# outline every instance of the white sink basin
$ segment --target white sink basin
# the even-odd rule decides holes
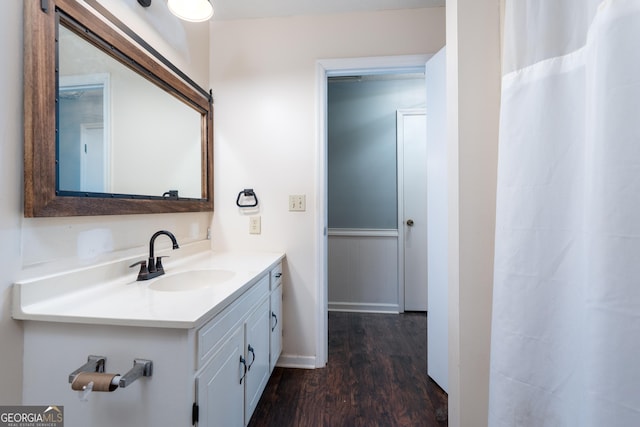
[[[237,274],[233,271],[213,269],[205,270],[191,270],[159,278],[149,285],[150,289],[157,291],[173,292],[186,291],[201,289],[213,286],[227,281],[231,279]]]

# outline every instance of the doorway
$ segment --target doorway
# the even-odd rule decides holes
[[[418,248],[426,248],[426,222],[416,216],[418,226],[414,232],[407,232],[402,214],[405,207],[413,208],[420,204],[418,193],[426,193],[425,159],[418,152],[426,153],[426,129],[418,129],[420,116],[407,114],[400,122],[396,112],[426,105],[424,73],[390,73],[328,78],[328,232],[329,309],[335,311],[397,313],[405,311],[405,267],[409,268],[406,282],[421,279],[422,292],[412,290],[417,286],[409,286],[410,310],[426,312],[426,274],[416,275],[425,266],[424,259],[420,262]],[[402,200],[403,188],[397,184],[405,182],[410,196]],[[409,161],[401,157],[405,141]],[[404,179],[403,172],[413,175],[421,174]],[[410,257],[406,260],[414,262],[405,263],[405,252]],[[416,297],[420,292],[424,297]]]
[[[111,142],[110,129],[111,125],[110,102],[110,75],[103,73],[98,74],[59,76],[59,128],[57,144],[58,177],[57,184],[59,190],[82,192],[109,192],[111,187]]]
[[[320,367],[326,364],[328,356],[328,327],[327,323],[328,309],[328,224],[328,178],[327,174],[328,156],[327,102],[328,82],[329,77],[380,74],[394,74],[424,72],[425,64],[431,55],[411,55],[404,56],[326,60],[320,60],[317,64],[317,90],[319,103],[318,114],[318,156],[319,162],[317,182],[321,196],[318,203],[321,214],[317,223],[318,247],[318,263],[319,267],[316,298],[318,302],[316,344],[317,351],[316,360],[316,366]]]

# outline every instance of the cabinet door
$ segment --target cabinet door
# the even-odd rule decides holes
[[[200,410],[199,417],[199,426],[212,427],[216,426],[225,427],[244,426],[244,382],[246,381],[244,366],[240,359],[244,357],[244,338],[243,327],[239,326],[230,338],[219,350],[210,362],[198,377],[198,402]]]
[[[271,307],[270,346],[270,372],[272,372],[277,362],[282,350],[282,285],[280,285],[271,293],[270,302]]]
[[[265,298],[247,320],[245,324],[246,341],[244,350],[248,367],[245,388],[245,425],[249,422],[250,418],[258,403],[269,377],[270,325],[270,321],[269,298]]]

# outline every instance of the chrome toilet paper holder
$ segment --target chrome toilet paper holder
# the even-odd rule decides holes
[[[116,374],[113,381],[117,380],[117,385],[123,389],[141,377],[151,377],[153,372],[153,364],[152,360],[135,358],[133,367],[128,372],[121,376]],[[106,356],[101,356],[91,355],[87,357],[87,362],[79,368],[72,372],[69,376],[69,383],[72,383],[78,374],[85,372],[90,373],[105,373],[106,361]]]
[[[69,383],[72,383],[74,379],[79,373],[84,372],[94,372],[103,373],[105,372],[106,358],[105,356],[89,355],[86,363],[79,368],[72,372],[69,376]]]
[[[143,359],[134,359],[134,366],[126,374],[121,377],[119,381],[119,385],[121,388],[125,388],[136,380],[141,377],[151,377],[153,370],[153,363],[151,360]]]

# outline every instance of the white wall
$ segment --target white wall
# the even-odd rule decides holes
[[[449,308],[449,425],[453,427],[462,426],[486,426],[488,421],[489,365],[493,270],[498,132],[500,94],[500,2],[491,0],[448,0],[447,5],[447,140],[449,204],[448,254]]]
[[[396,229],[398,224],[397,218],[398,208],[396,144],[397,136],[397,109],[425,108],[425,78],[379,78],[366,76],[360,81],[332,80],[328,86],[327,112],[328,222],[330,228]]]
[[[435,8],[318,16],[211,22],[211,79],[215,104],[215,211],[213,220],[214,248],[255,249],[277,249],[288,253],[284,274],[284,358],[290,362],[314,367],[318,351],[315,334],[319,308],[316,293],[319,277],[317,224],[325,215],[317,209],[322,183],[317,182],[318,148],[317,134],[316,61],[322,59],[434,53],[444,45],[444,8]],[[262,235],[248,235],[248,217],[238,212],[235,201],[238,191],[248,187],[255,188],[261,203]],[[306,194],[307,212],[288,212],[287,203],[289,194]]]
[[[3,172],[3,178],[0,182],[0,241],[0,292],[0,335],[2,342],[0,346],[0,377],[4,379],[0,384],[0,401],[4,404],[19,404],[21,397],[22,344],[22,330],[20,324],[10,319],[11,283],[20,271],[21,255],[22,169],[22,98],[22,0],[12,0],[3,4],[3,12],[0,16],[0,44],[6,58],[16,58],[11,61],[4,61],[0,71],[0,91],[3,95],[0,99],[0,168]]]
[[[444,10],[382,12],[319,17],[220,22],[212,24],[212,83],[216,100],[217,183],[224,181],[232,184],[218,192],[214,226],[217,247],[264,248],[279,244],[288,254],[288,278],[285,282],[285,353],[312,356],[316,350],[313,337],[316,302],[315,288],[320,266],[317,261],[315,225],[323,216],[312,205],[323,196],[315,190],[324,183],[315,182],[318,149],[314,145],[314,79],[313,60],[320,58],[340,58],[435,52],[444,45],[442,21]],[[500,84],[500,11],[504,1],[480,0],[448,0],[446,14],[447,62],[449,227],[448,231],[449,265],[449,425],[454,426],[481,426],[487,423],[488,382],[495,205],[495,191]],[[234,195],[245,186],[261,187],[266,202],[262,205],[263,226],[268,234],[252,236],[247,235],[248,222],[233,206]],[[289,214],[286,210],[286,194],[307,193],[308,211],[304,214]]]
[[[18,404],[21,400],[23,339],[21,323],[10,318],[11,284],[20,279],[110,259],[124,253],[145,253],[151,234],[162,227],[174,231],[180,243],[204,239],[212,215],[208,213],[148,215],[104,217],[27,219],[23,217],[23,163],[22,72],[23,14],[22,10],[23,0],[5,0],[3,4],[3,12],[0,16],[0,46],[6,60],[0,68],[0,167],[3,179],[0,183],[0,361],[0,403],[5,404]],[[152,11],[142,9],[135,0],[103,0],[105,4],[122,20],[145,37],[155,47],[203,85],[208,86],[208,24],[184,24],[168,16],[165,2],[154,2]],[[175,42],[168,41],[176,34]]]
[[[344,311],[383,312],[397,313],[400,311],[398,270],[398,231],[394,230],[329,229],[328,242],[328,310]]]
[[[427,347],[428,373],[444,390],[448,391],[448,247],[448,230],[449,226],[448,207],[448,183],[446,117],[446,49],[445,47],[429,60],[425,68],[427,103],[427,223],[428,247],[427,251],[428,265],[428,300]]]

